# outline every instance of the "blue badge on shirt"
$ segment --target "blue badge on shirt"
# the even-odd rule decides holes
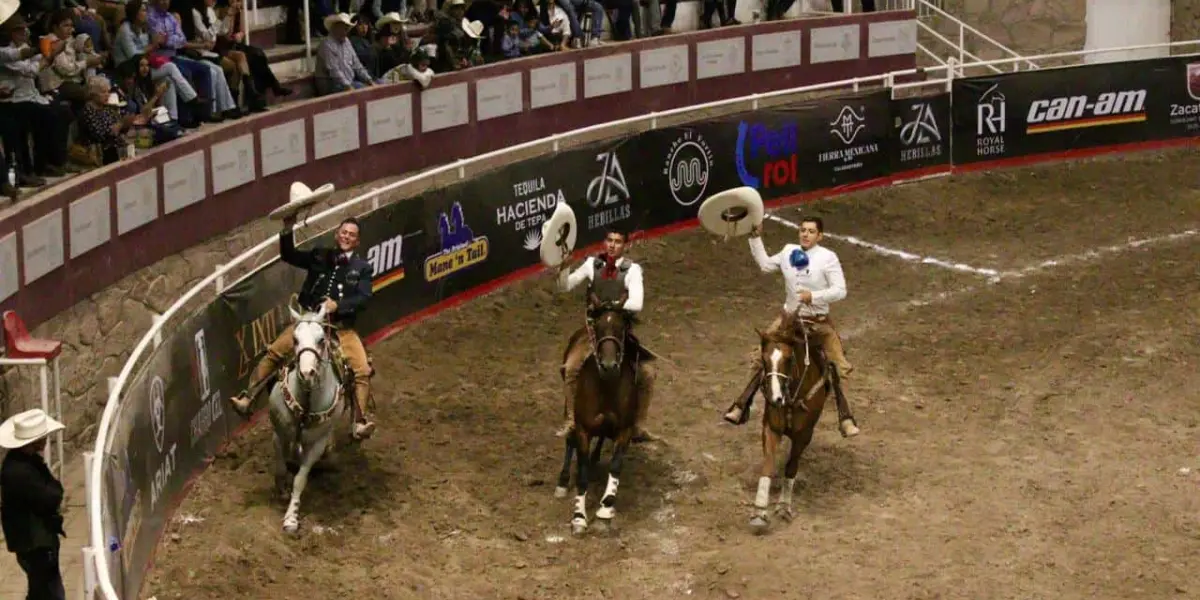
[[[790,264],[797,269],[803,269],[809,266],[809,258],[803,249],[797,248],[792,251],[789,257]]]

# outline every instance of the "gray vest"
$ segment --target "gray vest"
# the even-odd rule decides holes
[[[589,294],[595,294],[598,300],[603,303],[608,302],[619,302],[626,295],[625,280],[628,271],[632,263],[627,260],[623,260],[618,264],[616,277],[611,279],[603,278],[602,273],[606,263],[605,259],[598,257],[593,257],[593,263],[594,271],[591,283],[589,287]]]

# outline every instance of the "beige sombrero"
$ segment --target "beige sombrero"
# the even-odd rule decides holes
[[[22,448],[66,427],[60,422],[51,418],[41,408],[36,408],[14,415],[0,425],[0,446],[9,449]]]
[[[569,258],[575,247],[578,229],[576,216],[572,208],[565,202],[559,202],[550,218],[542,225],[539,255],[543,264],[552,268],[557,267]]]
[[[408,19],[403,17],[397,12],[393,11],[385,14],[376,22],[375,27],[378,30],[382,30],[387,25],[394,23],[407,23]]]
[[[764,206],[759,192],[753,187],[744,186],[724,191],[713,195],[703,202],[698,211],[698,218],[702,226],[711,233],[724,236],[739,236],[749,234],[752,227],[761,225],[764,217]]]
[[[326,29],[330,29],[331,25],[335,23],[341,23],[353,28],[356,23],[356,19],[348,14],[346,13],[336,13],[326,16],[323,22]]]
[[[301,182],[293,182],[289,192],[289,202],[273,210],[269,215],[272,220],[282,220],[289,217],[306,208],[311,206],[332,194],[335,188],[332,183],[327,183],[314,190]]]
[[[0,0],[0,24],[2,24],[18,12],[20,3],[19,0]]]
[[[468,19],[464,17],[461,24],[462,28],[467,34],[469,36],[475,39],[480,39],[484,31],[484,26],[481,21],[476,20],[474,21],[468,21]]]

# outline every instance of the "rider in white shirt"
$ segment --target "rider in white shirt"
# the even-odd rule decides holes
[[[559,289],[565,293],[586,281],[588,285],[587,299],[594,295],[600,303],[622,301],[624,310],[637,314],[641,312],[644,298],[643,273],[640,265],[623,256],[628,243],[628,235],[622,231],[611,230],[605,235],[605,253],[588,258],[569,275],[564,271],[559,275]],[[588,336],[572,336],[578,341],[569,349],[563,365],[564,395],[566,420],[556,434],[561,437],[567,434],[574,426],[574,394],[577,378],[583,364],[593,351]],[[658,439],[642,426],[652,398],[656,372],[651,362],[646,357],[638,362],[637,383],[641,400],[634,442]],[[639,351],[643,347],[630,332],[630,341],[636,346],[630,350]]]
[[[839,337],[829,316],[830,304],[844,299],[848,291],[841,265],[836,253],[820,245],[824,226],[820,217],[806,217],[800,223],[798,244],[786,244],[782,250],[773,255],[768,255],[761,239],[761,228],[755,227],[751,232],[749,242],[751,253],[763,273],[782,272],[786,296],[783,311],[797,314],[810,324],[811,333],[816,335],[829,361],[835,366],[839,376],[847,376],[854,368],[847,360]],[[757,382],[762,367],[760,354],[755,350],[751,364],[751,383],[725,415],[727,421],[740,425],[748,421],[750,404],[757,389]],[[774,332],[781,326],[782,315],[769,326],[768,332]]]

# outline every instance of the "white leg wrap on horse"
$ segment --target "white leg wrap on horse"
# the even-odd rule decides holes
[[[771,477],[759,477],[758,486],[755,501],[755,506],[758,508],[767,508],[769,504],[769,494],[771,481]]]
[[[787,505],[791,505],[792,501],[794,485],[795,485],[795,478],[785,478],[783,482],[780,497],[780,503]]]
[[[602,505],[597,511],[596,516],[601,519],[612,519],[615,515],[615,498],[619,484],[619,479],[610,474],[608,478],[606,489],[601,501]]]
[[[579,495],[575,497],[575,514],[581,514],[586,515],[586,495]]]
[[[606,489],[602,498],[606,498],[610,496],[616,496],[619,484],[619,479],[615,477],[610,474],[608,478]]]

